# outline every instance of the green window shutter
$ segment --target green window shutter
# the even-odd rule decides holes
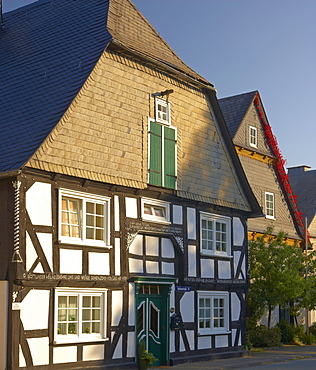
[[[162,126],[154,122],[150,122],[150,127],[149,138],[150,142],[149,159],[149,183],[158,186],[162,186]]]
[[[175,189],[176,185],[176,133],[175,129],[164,127],[164,186],[168,188]]]

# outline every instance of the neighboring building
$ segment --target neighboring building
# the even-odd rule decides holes
[[[158,358],[156,365],[221,356],[241,356],[245,351],[245,297],[249,282],[247,272],[247,219],[262,213],[244,174],[221,114],[213,85],[186,66],[144,18],[129,0],[46,1],[42,0],[4,15],[4,27],[0,30],[1,132],[0,153],[0,293],[2,298],[0,320],[0,369],[36,368],[57,369],[124,367],[128,369],[136,368],[138,342],[143,338],[148,350]],[[181,320],[170,331],[169,314],[171,307]]]
[[[302,212],[302,214],[308,235],[309,243],[306,246],[306,248],[310,248],[309,242],[311,246],[314,250],[316,247],[316,170],[310,170],[310,166],[300,166],[288,168],[288,174],[290,183],[294,193],[297,197],[296,201],[300,212]],[[309,317],[309,324],[312,324],[316,322],[316,310],[310,312]]]
[[[287,242],[291,244],[296,243],[301,244],[304,238],[304,226],[296,204],[294,196],[284,169],[284,162],[275,137],[268,122],[260,96],[257,91],[246,93],[218,100],[235,147],[250,185],[261,207],[265,217],[250,219],[248,225],[248,239],[253,239],[265,233],[268,227],[273,227],[272,235],[276,235],[281,231],[287,233]],[[276,323],[284,313],[277,308],[274,313],[274,323]]]

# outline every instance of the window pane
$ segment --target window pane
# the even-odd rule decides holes
[[[95,217],[91,215],[87,215],[86,218],[86,225],[89,226],[93,226],[91,227],[95,226],[94,221],[95,223]]]
[[[62,211],[61,230],[62,236],[73,237],[80,237],[80,207],[81,201],[77,199],[73,199],[65,197],[62,197]]]
[[[77,323],[68,323],[68,334],[77,334]]]
[[[84,309],[82,312],[82,318],[84,321],[91,320],[91,310],[89,309]]]
[[[93,309],[92,312],[92,320],[100,320],[100,311],[101,313],[100,309]]]
[[[75,307],[79,306],[77,304],[77,298],[79,297],[75,296],[70,296],[69,299],[69,307]]]
[[[152,215],[152,211],[151,207],[145,205],[144,208],[144,214]]]
[[[89,323],[84,322],[83,324],[82,322],[82,333],[85,334],[90,334],[91,332],[90,327],[90,323],[88,322]]]
[[[155,207],[154,209],[155,215],[156,216],[161,217],[165,217],[164,210],[165,209]]]
[[[102,229],[97,229],[96,231],[96,235],[95,239],[98,240],[104,240],[104,236],[103,236],[104,234]]]
[[[91,213],[94,214],[95,212],[95,204],[90,202],[86,202],[86,211],[87,213]]]
[[[59,310],[58,311],[58,321],[66,321],[67,319],[67,310],[65,309],[61,309]]]
[[[67,307],[67,297],[65,296],[59,296],[58,299],[58,307]]]
[[[57,334],[62,335],[67,335],[67,324],[65,323],[59,323],[58,326],[57,330]]]
[[[98,322],[93,322],[92,325],[92,333],[98,333],[102,332],[100,330],[100,323]]]
[[[92,299],[92,307],[101,307],[101,298],[98,296],[93,296]]]
[[[91,307],[91,297],[89,296],[83,296],[83,307]]]

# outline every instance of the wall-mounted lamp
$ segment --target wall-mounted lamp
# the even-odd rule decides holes
[[[166,90],[161,92],[153,93],[152,96],[155,97],[162,97],[167,96],[167,101],[169,96],[169,95],[175,91],[172,89],[168,89],[170,90]]]

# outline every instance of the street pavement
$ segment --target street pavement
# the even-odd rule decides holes
[[[303,370],[312,369],[316,369],[316,345],[309,346],[305,346],[283,345],[285,346],[257,351],[251,351],[246,357],[238,358],[230,358],[226,359],[186,363],[173,366],[171,369],[178,370],[182,369],[191,370],[211,370],[242,369],[246,368],[253,369],[279,369],[274,364],[282,364],[281,368],[285,370],[292,369],[298,369]],[[270,363],[270,366],[259,366],[262,365],[266,365]],[[288,366],[285,366],[286,362],[288,362]],[[312,364],[314,360],[314,365]]]

